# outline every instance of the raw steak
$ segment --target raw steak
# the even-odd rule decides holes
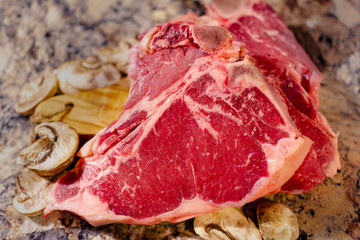
[[[322,76],[303,52],[298,61],[308,67],[309,73],[300,72],[303,67],[298,68],[286,65],[286,60],[277,61],[276,55],[261,62],[256,49],[248,50],[249,46],[231,26],[228,16],[220,16],[217,7],[213,4],[209,16],[199,17],[191,14],[150,30],[141,36],[141,41],[131,51],[129,73],[131,88],[129,98],[119,119],[100,132],[82,148],[79,154],[81,158],[73,169],[58,180],[51,192],[45,214],[55,210],[67,210],[79,215],[95,226],[116,222],[143,224],[152,224],[164,221],[176,222],[225,207],[242,205],[267,194],[280,191],[297,192],[307,191],[320,181],[316,177],[320,175],[322,179],[336,168],[336,139],[326,121],[316,110],[318,86]],[[239,26],[249,24],[237,20],[241,14],[257,15],[248,9],[254,9],[258,1],[246,1],[232,18]],[[280,20],[273,13],[268,16],[269,25]],[[289,84],[298,90],[299,96],[291,98],[292,89],[287,90]],[[289,41],[297,44],[292,34],[288,34]],[[298,99],[308,102],[305,106],[297,103]],[[290,49],[284,49],[290,54],[298,54]],[[308,170],[313,171],[303,178],[303,173]],[[307,74],[306,81],[301,81],[303,74]],[[271,63],[271,58],[278,63]],[[321,152],[323,159],[318,159]],[[262,54],[260,45],[258,51]]]
[[[99,134],[81,150],[82,157],[74,169],[60,179],[53,189],[51,204],[47,207],[46,212],[56,209],[71,211],[81,216],[94,225],[99,225],[114,222],[123,222],[143,224],[152,224],[164,221],[178,221],[219,209],[226,206],[238,206],[272,192],[276,192],[293,174],[303,161],[311,145],[311,141],[300,134],[284,109],[286,105],[275,96],[251,61],[239,51],[231,47],[232,37],[225,28],[212,26],[201,26],[178,23],[154,28],[145,35],[133,54],[131,75],[132,79],[132,90],[127,104],[118,120]]]
[[[274,92],[281,92],[285,96],[289,114],[301,133],[313,140],[313,145],[304,162],[289,182],[282,187],[282,192],[295,193],[309,192],[317,184],[323,182],[325,176],[332,177],[340,167],[336,137],[324,117],[317,111],[318,97],[322,75],[295,39],[292,33],[274,11],[263,1],[255,0],[247,1],[226,1],[225,5],[223,1],[213,1],[208,15],[217,20],[219,25],[227,28],[235,35],[235,44],[244,47],[270,86]]]

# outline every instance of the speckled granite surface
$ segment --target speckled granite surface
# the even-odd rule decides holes
[[[16,179],[22,167],[16,161],[17,153],[30,142],[32,125],[28,119],[14,112],[14,107],[20,87],[28,80],[37,76],[47,68],[53,69],[68,60],[88,56],[101,46],[114,44],[124,36],[134,37],[140,32],[191,10],[199,14],[205,10],[198,1],[176,0],[144,0],[102,1],[96,0],[60,1],[0,0],[0,192],[0,239],[198,239],[191,230],[192,220],[176,224],[165,223],[152,226],[144,226],[117,224],[95,228],[71,214],[63,212],[55,212],[45,220],[40,217],[31,218],[19,215],[12,207],[12,199],[16,190]],[[294,196],[279,194],[272,197],[278,201],[286,202],[297,214],[301,230],[300,239],[360,239],[360,36],[360,0],[268,0],[274,9],[281,15],[325,76],[320,94],[321,105],[320,110],[326,116],[334,130],[339,133],[339,148],[343,169],[332,179],[327,179],[324,184],[318,186],[309,194]]]

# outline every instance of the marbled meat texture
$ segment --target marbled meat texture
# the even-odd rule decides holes
[[[209,10],[208,15],[217,20],[220,26],[228,28],[235,36],[234,44],[245,48],[247,53],[251,56],[254,63],[262,74],[267,82],[274,92],[285,97],[289,115],[295,123],[300,132],[312,140],[313,144],[304,162],[291,179],[282,188],[282,192],[293,193],[293,194],[307,192],[314,188],[316,184],[322,183],[326,176],[331,177],[335,175],[340,166],[336,137],[326,120],[317,109],[319,103],[318,96],[322,75],[296,40],[292,32],[287,28],[285,24],[269,5],[262,1],[257,0],[247,1],[227,1],[215,0]]]
[[[262,1],[242,1],[238,8],[211,5],[207,16],[200,17],[190,14],[148,31],[140,36],[141,41],[133,47],[130,56],[129,74],[131,86],[129,98],[119,119],[100,132],[79,151],[81,158],[73,169],[58,180],[49,195],[49,204],[45,210],[45,215],[54,210],[67,210],[79,215],[95,226],[118,222],[138,224],[155,224],[163,221],[176,222],[231,206],[239,206],[270,193],[281,191],[295,193],[309,191],[327,176],[332,176],[340,166],[336,148],[336,138],[326,121],[317,110],[317,97],[321,74],[306,55],[279,17]]]

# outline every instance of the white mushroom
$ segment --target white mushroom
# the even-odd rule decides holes
[[[58,88],[56,78],[52,72],[48,71],[33,81],[25,83],[19,94],[19,99],[15,106],[15,111],[22,114],[26,115],[30,115],[37,104],[48,97],[52,96],[56,93]]]
[[[116,83],[120,81],[121,77],[120,72],[111,64],[103,64],[97,56],[92,56],[81,60],[73,60],[65,63],[60,66],[55,72],[59,81],[59,85],[61,92],[68,94],[75,93],[84,90],[88,90],[105,87]]]
[[[34,131],[39,137],[39,139],[29,146],[24,149],[19,153],[19,157],[28,164],[27,168],[31,169],[43,176],[53,176],[62,171],[71,164],[78,146],[79,140],[78,134],[66,124],[61,122],[44,122],[35,127]]]
[[[129,52],[132,45],[137,42],[137,40],[132,38],[125,38],[120,41],[116,47],[112,46],[107,46],[97,49],[96,55],[99,57],[102,62],[106,63],[110,63],[116,66],[117,69],[121,72],[127,74],[128,60]]]
[[[240,209],[234,208],[226,208],[219,211],[205,215],[196,217],[194,221],[194,228],[195,232],[203,238],[207,240],[216,240],[220,239],[227,240],[241,240],[245,239],[250,240],[260,240],[262,239],[258,229],[256,227],[253,222],[244,215]]]
[[[14,197],[13,202],[14,207],[19,213],[27,215],[34,216],[41,214],[43,210],[46,206],[46,196],[48,188],[50,184],[49,180],[40,176],[34,172],[26,168],[24,168],[18,178],[18,194]]]
[[[295,213],[289,208],[286,205],[269,201],[261,202],[257,207],[257,217],[260,231],[262,236],[264,240],[290,240],[297,239],[299,235],[299,227],[297,219]]]

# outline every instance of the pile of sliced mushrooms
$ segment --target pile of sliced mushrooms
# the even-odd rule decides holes
[[[128,96],[129,88],[127,77],[128,53],[135,39],[126,39],[114,47],[105,47],[98,49],[96,54],[83,59],[79,59],[66,62],[56,69],[43,73],[41,77],[25,84],[19,94],[19,99],[14,110],[29,117],[35,125],[33,132],[35,136],[33,143],[20,151],[18,159],[24,166],[18,178],[18,192],[13,201],[13,206],[19,213],[31,216],[41,215],[46,205],[47,192],[54,182],[72,163],[79,146],[79,137],[95,135],[98,131],[110,124],[110,122],[117,119]],[[194,221],[194,229],[197,234],[204,239],[212,240],[223,239],[235,240],[239,239],[263,239],[267,240],[276,239],[297,239],[299,235],[299,228],[296,216],[286,205],[266,200],[256,205],[256,217],[252,220],[246,216],[241,208],[226,208],[210,214],[196,217]]]
[[[97,50],[96,54],[83,59],[79,59],[66,62],[56,69],[46,71],[38,78],[25,83],[19,94],[19,98],[15,108],[16,112],[28,116],[35,126],[33,130],[35,137],[31,144],[19,152],[18,162],[24,166],[18,178],[18,189],[17,194],[13,200],[13,206],[19,213],[31,216],[41,215],[46,205],[46,198],[47,192],[54,182],[73,162],[79,146],[79,138],[94,135],[100,130],[108,125],[120,115],[122,107],[127,99],[129,90],[126,71],[128,63],[127,58],[130,47],[136,40],[130,39],[125,39],[115,47],[104,47]]]

